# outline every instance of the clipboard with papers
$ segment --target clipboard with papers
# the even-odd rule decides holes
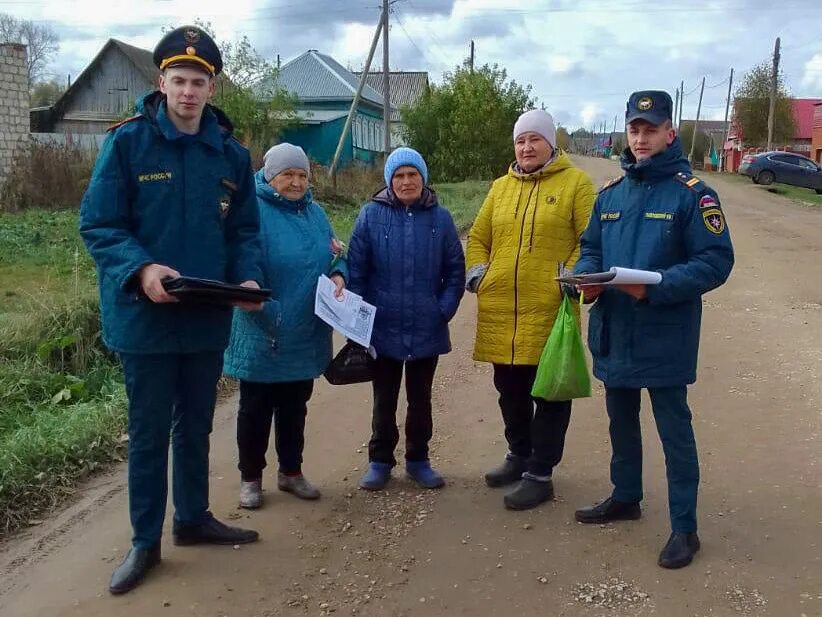
[[[618,267],[613,267],[609,270],[604,272],[564,276],[555,277],[558,282],[582,286],[587,285],[607,285],[633,284],[656,285],[662,281],[662,276],[659,272],[626,268]]]

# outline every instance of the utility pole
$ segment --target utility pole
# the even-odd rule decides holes
[[[365,65],[361,74],[359,83],[353,100],[342,132],[335,152],[329,172],[334,190],[336,191],[336,171],[343,148],[351,127],[352,121],[358,106],[361,96],[362,91],[366,82],[367,78],[376,49],[385,21],[382,15],[375,32]]]
[[[731,67],[729,80],[728,95],[726,103],[725,118],[725,124],[724,135],[722,145],[722,150],[720,154],[720,167],[719,171],[724,171],[725,161],[725,144],[727,143],[729,131],[729,114],[732,92],[734,69]]]
[[[470,58],[469,62],[470,72],[472,74],[474,73],[475,53],[475,44],[474,40],[470,40]]]
[[[391,148],[391,110],[390,87],[389,50],[389,0],[383,0],[383,23],[382,27],[383,41],[383,90],[384,112],[384,148],[385,158],[389,155]]]
[[[673,118],[674,120],[679,117],[678,116],[678,111],[680,103],[680,92],[678,87],[677,86],[675,97],[674,109],[673,114]]]
[[[768,151],[772,150],[773,144],[774,121],[777,90],[779,65],[780,59],[780,38],[776,37],[773,59],[773,65],[771,79],[771,86],[769,107],[768,120],[767,147]]]
[[[698,128],[705,85],[705,77],[703,76],[696,118],[694,124],[692,142],[689,157],[689,161],[693,166],[694,162],[693,159],[695,150],[698,132]]]
[[[681,128],[682,117],[684,102],[685,93],[684,92],[684,80],[682,80],[680,86],[680,103],[678,117],[676,120],[677,128],[677,132],[678,134]]]

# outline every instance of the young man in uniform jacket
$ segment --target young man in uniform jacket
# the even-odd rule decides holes
[[[642,449],[639,416],[641,388],[648,388],[657,427],[665,452],[672,533],[658,560],[660,567],[676,568],[688,565],[699,548],[696,513],[699,467],[690,411],[687,401],[687,385],[695,383],[703,295],[725,283],[734,263],[733,247],[717,194],[693,174],[672,124],[672,100],[664,91],[645,91],[632,94],[627,104],[626,121],[629,148],[622,154],[621,163],[626,175],[609,182],[599,193],[588,228],[581,238],[581,256],[574,269],[576,273],[600,272],[616,266],[656,271],[663,277],[659,285],[626,285],[615,288],[584,286],[586,299],[597,300],[590,312],[588,337],[596,377],[605,383],[612,449],[611,480],[614,487],[612,495],[602,503],[576,511],[576,520],[585,524],[640,518],[642,494]]]
[[[131,591],[160,559],[160,541],[166,505],[169,433],[173,448],[174,542],[179,545],[205,543],[233,545],[257,540],[257,532],[228,527],[214,518],[208,510],[208,453],[216,393],[232,319],[231,307],[179,304],[163,289],[162,278],[182,275],[221,280],[257,289],[260,280],[258,239],[259,223],[249,152],[232,137],[232,125],[220,110],[207,104],[223,62],[214,41],[199,28],[186,26],[167,33],[154,50],[154,60],[161,72],[158,90],[138,101],[137,115],[113,127],[101,150],[81,207],[80,233],[97,266],[104,342],[121,357],[129,402],[128,419],[129,445],[128,475],[130,516],[133,529],[132,548],[112,576],[109,590],[116,594]],[[262,305],[248,304],[246,310],[258,310]]]

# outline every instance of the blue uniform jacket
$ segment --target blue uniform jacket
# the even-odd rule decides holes
[[[260,216],[263,278],[266,286],[272,289],[273,300],[265,303],[263,311],[258,313],[236,310],[229,344],[225,356],[225,373],[243,380],[264,383],[270,383],[314,379],[322,374],[330,362],[332,353],[332,329],[313,314],[318,276],[338,272],[347,278],[346,260],[340,259],[332,266],[331,240],[335,236],[324,211],[312,198],[310,191],[300,201],[291,201],[277,194],[265,180],[261,169],[255,176]]]
[[[730,274],[734,261],[732,244],[717,194],[692,174],[678,138],[666,151],[638,164],[628,150],[620,160],[626,175],[609,183],[599,194],[587,229],[581,239],[581,256],[574,269],[576,273],[597,272],[618,266],[661,272],[662,283],[648,287],[647,299],[639,301],[622,292],[607,288],[590,310],[588,340],[594,363],[594,375],[609,387],[639,388],[646,387],[672,387],[695,382],[702,307],[701,296],[724,283]]]
[[[449,212],[439,204],[435,192],[425,187],[422,198],[409,209],[394,198],[388,189],[381,190],[362,209],[355,224],[348,252],[350,276],[349,288],[377,307],[372,343],[379,355],[401,360],[431,357],[451,351],[448,323],[456,313],[464,291],[464,253],[456,227]]]
[[[227,344],[231,323],[232,309],[178,304],[154,304],[142,295],[136,274],[144,265],[156,263],[172,267],[183,275],[239,283],[249,280],[261,281],[258,239],[259,224],[249,152],[232,137],[232,124],[216,107],[206,106],[198,135],[181,135],[168,118],[164,96],[157,92],[145,96],[137,105],[138,115],[113,129],[101,149],[80,211],[80,233],[97,266],[104,342],[114,351],[133,353],[188,353],[223,350]]]

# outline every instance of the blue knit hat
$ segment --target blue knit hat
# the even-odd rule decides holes
[[[403,166],[413,166],[419,171],[423,179],[423,183],[427,185],[428,179],[428,171],[427,166],[423,158],[416,150],[406,147],[400,147],[392,152],[386,160],[384,170],[384,178],[387,186],[391,188],[391,181],[397,169]]]

